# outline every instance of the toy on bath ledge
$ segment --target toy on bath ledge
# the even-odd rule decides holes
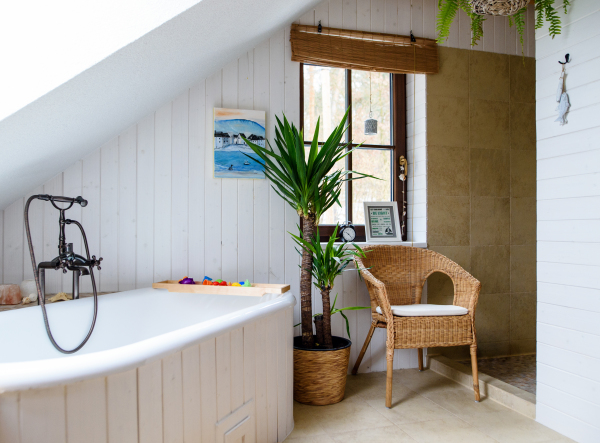
[[[179,280],[179,284],[196,284],[193,278],[186,277],[182,278],[184,279]]]
[[[211,277],[205,276],[203,280],[202,285],[215,286],[223,286],[246,287],[251,287],[251,285],[248,279],[242,282],[229,282],[229,283],[220,279],[213,281]]]

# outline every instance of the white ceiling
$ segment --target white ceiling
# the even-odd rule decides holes
[[[178,0],[178,8],[194,5],[88,68],[89,60],[74,66],[85,71],[73,76],[73,66],[64,75],[71,78],[0,121],[0,208],[3,208],[85,156],[132,124],[170,100],[201,79],[207,77],[297,18],[321,0]],[[156,14],[136,28],[138,33],[157,21]],[[173,7],[162,14],[169,19],[177,9]],[[34,36],[40,40],[44,39],[44,31]],[[0,39],[0,50],[4,46],[9,43]],[[44,66],[39,66],[39,72],[44,72]],[[135,37],[135,33],[128,33],[129,38]],[[114,41],[112,47],[118,46],[118,42]]]

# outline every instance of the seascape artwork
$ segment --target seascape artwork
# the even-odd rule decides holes
[[[245,143],[244,138],[257,145],[265,148],[265,123],[266,115],[265,111],[214,108],[214,178],[234,178],[265,179],[264,166],[248,158],[245,154],[257,158],[250,147]]]

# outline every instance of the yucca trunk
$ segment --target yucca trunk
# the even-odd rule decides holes
[[[323,310],[323,342],[322,346],[326,349],[331,349],[333,346],[332,340],[331,323],[331,316],[330,295],[331,287],[326,287],[321,289],[321,293]]]
[[[314,342],[312,322],[312,299],[311,295],[312,281],[312,277],[311,273],[313,261],[313,256],[311,252],[304,247],[302,250],[302,261],[300,287],[301,302],[302,346],[305,348],[314,348]],[[315,227],[315,221],[314,216],[302,216],[302,228],[303,238],[309,241],[313,238]]]

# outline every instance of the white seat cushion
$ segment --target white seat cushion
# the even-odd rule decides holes
[[[468,309],[459,306],[451,305],[421,304],[414,304],[410,305],[391,305],[392,315],[399,316],[458,316],[468,314]],[[381,308],[377,306],[376,312],[383,315]]]

